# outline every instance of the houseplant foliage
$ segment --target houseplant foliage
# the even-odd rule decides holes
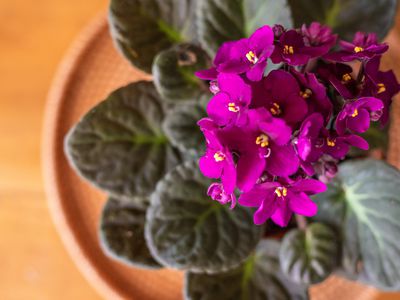
[[[399,195],[400,173],[383,161],[369,160],[367,147],[384,151],[390,103],[399,86],[392,72],[379,72],[379,58],[388,48],[372,36],[355,32],[375,32],[381,40],[392,26],[397,3],[393,0],[367,1],[339,0],[321,1],[289,0],[111,0],[109,18],[112,35],[118,48],[132,65],[153,74],[153,81],[132,83],[113,92],[84,116],[71,130],[65,140],[65,150],[70,163],[83,178],[110,195],[103,212],[99,233],[105,252],[127,264],[147,268],[173,267],[186,272],[184,294],[189,299],[308,299],[308,286],[321,282],[334,273],[387,290],[400,290]],[[241,53],[231,41],[239,40],[252,46],[235,65],[223,69],[221,65],[235,61],[235,55],[217,55],[224,52]],[[275,204],[276,198],[288,202],[296,215],[314,216],[308,220],[288,213]],[[255,143],[240,138],[253,137],[252,127],[263,132],[254,136]],[[263,155],[259,161],[249,154],[244,165],[244,155],[252,152]],[[221,113],[220,102],[227,105],[229,113]],[[356,34],[354,42],[337,44],[338,39],[352,40]],[[222,177],[221,183],[210,181],[209,177]],[[322,135],[326,145],[315,145]],[[360,115],[365,123],[351,121]],[[278,164],[271,162],[276,153],[286,153],[274,159]],[[312,21],[332,26],[334,33],[330,29]],[[296,97],[286,93],[296,89]],[[262,40],[255,37],[261,32]]]

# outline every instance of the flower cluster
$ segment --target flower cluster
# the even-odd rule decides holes
[[[359,135],[369,129],[371,121],[379,121],[383,127],[389,119],[389,110],[393,96],[399,91],[399,85],[392,71],[383,72],[379,70],[381,56],[388,48],[387,44],[379,44],[375,34],[357,33],[352,43],[338,40],[329,27],[316,23],[295,30],[287,30],[279,25],[261,27],[249,38],[223,43],[214,60],[213,67],[196,73],[198,77],[210,81],[210,91],[214,94],[207,107],[208,118],[201,119],[198,123],[206,139],[207,149],[199,161],[199,166],[203,174],[210,178],[221,179],[221,183],[212,183],[207,194],[222,204],[230,204],[232,208],[236,205],[235,191],[240,190],[239,205],[256,208],[254,223],[261,224],[270,218],[280,226],[286,226],[294,213],[310,217],[316,214],[318,208],[309,196],[326,190],[325,183],[335,176],[338,162],[345,158],[352,146],[367,150],[369,144]],[[265,76],[268,62],[274,69]]]

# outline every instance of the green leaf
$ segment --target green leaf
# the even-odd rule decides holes
[[[286,0],[204,0],[198,2],[197,17],[198,34],[202,47],[213,57],[222,43],[227,41],[236,40],[249,36],[258,28],[264,25],[270,25],[281,24],[287,27],[292,27],[291,13]]]
[[[237,266],[245,260],[255,248],[261,236],[262,228],[253,224],[252,211],[246,208],[238,207],[232,210],[209,198],[206,194],[210,181],[201,175],[196,162],[189,162],[178,167],[167,175],[157,186],[155,193],[151,196],[151,203],[146,216],[147,220],[145,234],[151,253],[163,265],[193,272],[205,272],[209,273],[225,271]]]
[[[135,66],[147,72],[151,72],[151,67],[155,56],[161,51],[167,49],[176,43],[195,39],[194,16],[194,0],[111,0],[109,14],[110,27],[111,33],[116,44],[125,57]]]
[[[289,281],[281,272],[278,258],[280,246],[279,242],[272,240],[262,240],[257,247],[256,251],[249,257],[243,265],[231,271],[211,275],[205,274],[187,273],[185,283],[185,299],[190,300],[212,300],[216,299],[221,300],[284,300],[291,299],[295,300],[308,299],[308,293],[306,288]]]
[[[305,230],[294,229],[285,235],[282,242],[282,247],[280,253],[280,261],[284,274],[288,276],[292,281],[307,285],[313,284],[321,282],[329,276],[333,271],[337,264],[339,253],[339,247],[335,232],[326,225],[319,223],[314,223],[307,226]]]
[[[211,97],[208,95],[204,95],[202,99],[178,105],[174,108],[168,111],[165,121],[163,125],[163,129],[173,145],[178,148],[181,152],[196,155],[203,152],[205,147],[205,143],[203,135],[197,124],[198,121],[206,116],[206,110],[203,102]]]
[[[172,102],[178,102],[196,99],[201,95],[201,93],[208,90],[208,86],[201,80],[194,75],[195,71],[207,68],[210,64],[207,54],[200,48],[194,45],[188,44],[180,44],[162,52],[155,58],[152,70],[155,85],[163,98]]]
[[[126,199],[117,199],[111,197],[107,202],[102,212],[100,228],[100,236],[101,244],[105,252],[112,257],[125,263],[139,267],[150,268],[159,268],[160,266],[151,255],[147,246],[144,236],[144,229],[146,209],[137,205],[133,202]]]
[[[70,131],[66,139],[66,153],[72,166],[76,169],[79,174],[96,186],[115,195],[124,195],[130,197],[137,197],[148,196],[154,189],[157,183],[168,170],[176,166],[180,160],[179,156],[170,145],[161,128],[164,118],[164,112],[159,97],[152,83],[148,82],[140,82],[120,88],[108,96],[106,100],[96,106],[84,116],[80,122]]]
[[[383,39],[394,24],[394,19],[396,14],[397,0],[316,0],[312,1],[306,0],[289,0],[294,20],[296,26],[300,26],[305,23],[308,24],[315,21],[329,25],[343,38],[351,41],[357,31],[369,32],[373,32],[377,33],[379,38]]]
[[[317,216],[317,220],[335,225],[340,233],[343,242],[342,257],[342,264],[346,272],[351,275],[358,274],[360,279],[374,285],[379,288],[390,290],[400,289],[400,178],[400,172],[382,161],[370,160],[353,160],[341,164],[336,178],[329,186],[327,192],[314,197],[319,207],[319,212]]]

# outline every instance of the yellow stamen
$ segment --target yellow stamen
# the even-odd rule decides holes
[[[386,87],[385,84],[381,83],[378,83],[377,86],[378,90],[377,92],[378,94],[382,93],[386,91]]]
[[[294,50],[293,46],[285,45],[284,46],[283,53],[287,55],[288,54],[294,54]]]
[[[265,146],[266,148],[269,144],[269,137],[265,134],[260,134],[256,139],[256,144],[259,145],[264,148]]]
[[[330,147],[334,147],[336,144],[336,140],[334,139],[327,138],[327,145]]]
[[[300,91],[300,96],[304,98],[305,99],[307,99],[311,97],[312,93],[313,92],[309,89],[304,90],[306,91]]]
[[[342,83],[347,83],[352,80],[352,78],[350,74],[348,73],[347,73],[343,75],[342,78]]]
[[[256,64],[258,62],[258,58],[254,52],[253,51],[249,51],[246,55],[246,57],[248,60],[249,61],[253,64]]]
[[[287,196],[287,188],[285,187],[277,187],[274,192],[275,192],[275,193],[278,197],[282,197],[283,195],[283,197]]]
[[[276,103],[273,103],[271,108],[270,109],[271,113],[274,115],[280,115],[282,112],[280,108],[280,105],[279,104],[275,102]]]
[[[236,112],[235,113],[239,112],[240,108],[234,103],[229,103],[228,106],[228,110],[232,112]]]
[[[352,115],[350,116],[354,117],[358,116],[358,109],[355,109]]]
[[[214,158],[216,162],[220,162],[224,160],[225,160],[225,154],[224,154],[221,152],[217,152],[214,154]]]
[[[354,52],[357,53],[364,51],[364,48],[357,46],[354,48]]]

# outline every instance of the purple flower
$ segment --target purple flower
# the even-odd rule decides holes
[[[332,33],[332,31],[330,27],[321,24],[317,22],[312,22],[308,27],[304,24],[301,29],[305,41],[307,46],[314,47],[314,53],[320,56],[324,55],[329,52],[332,47],[336,44],[337,39],[337,35]]]
[[[207,112],[210,118],[213,119],[216,124],[220,126],[233,125],[242,125],[246,123],[247,117],[246,111],[251,100],[251,87],[245,83],[239,75],[233,74],[226,74],[222,73],[218,75],[218,82],[219,92],[210,101],[207,107]]]
[[[338,63],[333,64],[324,64],[319,67],[317,73],[324,79],[331,83],[343,98],[348,99],[352,99],[356,97],[360,92],[358,82],[354,79],[352,74],[353,70],[351,66],[344,64]]]
[[[241,205],[249,207],[256,207],[258,208],[254,215],[254,223],[260,225],[264,223],[270,218],[278,225],[282,227],[287,226],[292,216],[293,212],[302,215],[309,217],[314,216],[317,212],[318,209],[316,204],[308,196],[326,191],[326,185],[317,180],[311,179],[301,179],[293,183],[288,184],[277,182],[269,182],[256,185],[248,192],[242,194],[238,200]]]
[[[299,166],[299,161],[294,148],[289,142],[291,137],[292,131],[290,127],[282,120],[274,117],[264,108],[249,110],[248,114],[249,120],[247,125],[240,128],[236,127],[230,128],[226,128],[221,131],[221,139],[233,149],[239,153],[239,157],[237,165],[237,185],[241,191],[247,191],[253,187],[263,174],[265,172],[277,176],[288,176],[294,174],[297,170]]]
[[[387,71],[385,72],[379,71],[380,62],[381,56],[376,56],[367,63],[365,67],[366,80],[365,87],[366,90],[369,95],[373,94],[372,95],[382,100],[384,104],[383,112],[380,121],[383,126],[387,123],[389,119],[389,115],[392,99],[400,90],[400,86],[393,71]]]
[[[367,141],[361,137],[353,134],[348,134],[340,136],[336,132],[325,130],[323,128],[323,139],[324,137],[322,148],[323,153],[327,154],[331,156],[336,159],[342,159],[346,156],[350,149],[350,145],[364,150],[368,150],[369,146]]]
[[[221,178],[224,190],[227,194],[233,193],[236,183],[236,169],[232,154],[229,149],[229,148],[222,144],[218,138],[216,126],[210,119],[201,119],[198,123],[205,137],[207,146],[206,153],[199,159],[199,167],[204,176],[211,178]]]
[[[280,70],[270,71],[268,76],[263,79],[262,83],[255,85],[254,91],[255,91],[252,103],[252,107],[265,107],[275,117],[283,118],[288,124],[293,125],[303,120],[308,111],[308,105],[305,99],[301,94],[301,90],[297,81],[290,73]]]
[[[325,59],[342,62],[347,62],[355,60],[368,60],[372,58],[377,55],[380,55],[384,53],[388,50],[388,45],[378,43],[376,34],[372,33],[368,34],[360,32],[357,32],[354,38],[352,43],[344,41],[339,41],[342,50],[337,52],[331,53],[325,56]]]
[[[211,80],[215,79],[218,73],[228,73],[239,74],[246,73],[247,78],[252,81],[257,81],[261,79],[267,64],[267,60],[274,48],[273,44],[274,36],[272,29],[268,26],[263,26],[255,31],[249,38],[247,38],[232,42],[227,42],[222,45],[217,54],[214,61],[214,67],[210,69],[196,72],[196,76],[202,79]]]
[[[376,98],[372,97],[364,97],[352,102],[347,103],[342,110],[338,115],[336,121],[336,129],[339,135],[343,135],[346,131],[346,129],[358,133],[362,133],[368,130],[370,125],[371,119],[371,114],[379,111],[383,109],[383,105],[382,101]]]
[[[329,120],[331,116],[333,108],[332,103],[327,95],[326,88],[322,83],[318,81],[317,77],[312,73],[307,73],[307,72],[303,74],[299,72],[292,70],[292,72],[297,79],[300,85],[301,89],[300,93],[301,97],[305,100],[308,106],[308,114],[315,112],[319,112],[324,116],[325,120]]]
[[[316,162],[320,158],[323,153],[322,149],[323,141],[321,137],[321,131],[324,126],[324,119],[322,115],[318,113],[313,113],[304,120],[300,128],[299,134],[298,134],[296,146],[298,154],[302,161],[307,162]]]
[[[207,193],[207,195],[211,197],[213,200],[217,201],[221,204],[224,205],[228,203],[232,203],[231,204],[230,208],[233,209],[236,205],[236,198],[234,194],[232,193],[229,194],[225,192],[223,185],[219,183],[212,183],[209,187]]]
[[[271,56],[272,63],[278,64],[282,62],[286,63],[292,66],[298,66],[307,64],[310,59],[319,55],[318,53],[322,50],[318,47],[307,47],[304,42],[303,36],[295,30],[290,30],[283,33],[280,37],[279,41],[276,42],[275,49]]]

